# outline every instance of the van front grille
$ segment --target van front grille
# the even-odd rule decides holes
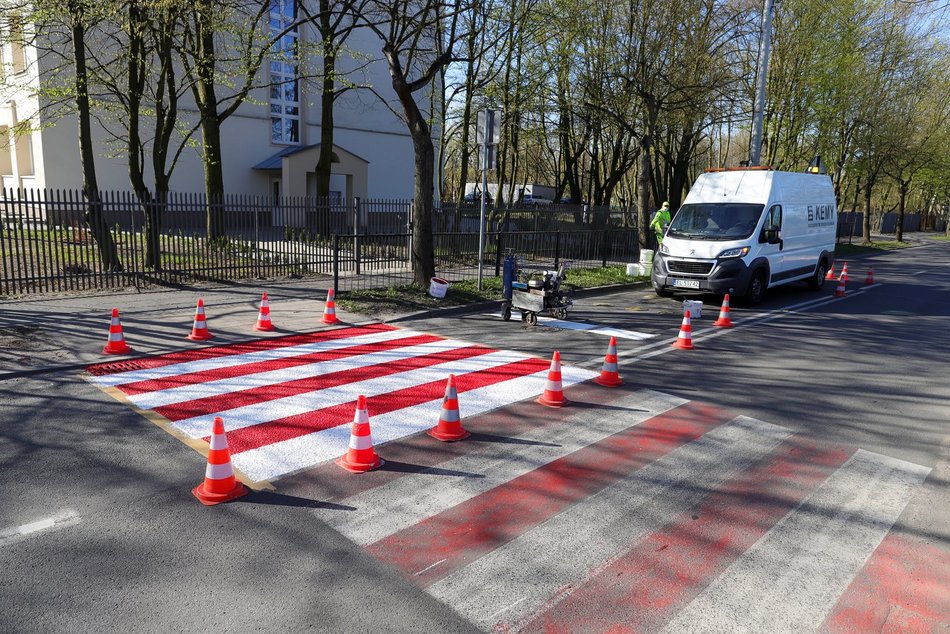
[[[676,273],[692,274],[697,275],[708,275],[712,269],[714,263],[674,260],[667,260],[667,265],[670,271]]]

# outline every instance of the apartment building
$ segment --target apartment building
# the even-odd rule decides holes
[[[275,57],[264,62],[259,83],[261,87],[222,125],[225,189],[230,194],[314,196],[315,192],[315,168],[320,150],[320,84],[299,79],[296,66],[287,59]],[[387,100],[398,109],[387,67],[381,57],[379,40],[367,29],[352,33],[346,45],[357,52],[359,69],[349,80],[367,87],[350,91],[336,101],[331,191],[338,198],[411,198],[413,188],[412,144],[404,123],[387,107]],[[82,184],[76,119],[72,115],[44,120],[46,109],[38,90],[51,62],[34,47],[21,45],[20,29],[32,29],[31,25],[6,20],[1,29],[2,76],[0,92],[0,175],[4,189],[28,188],[79,189]],[[129,190],[128,163],[120,144],[116,144],[107,122],[93,121],[97,176],[101,190]],[[182,154],[172,176],[171,189],[182,192],[203,192],[204,186],[199,130]],[[298,7],[294,0],[270,0],[269,28],[278,32],[293,23]],[[317,33],[305,25],[283,36],[279,48],[293,51],[303,40],[320,41]],[[198,114],[190,93],[185,93],[179,106],[180,120],[196,123]],[[347,59],[339,60],[345,71]]]

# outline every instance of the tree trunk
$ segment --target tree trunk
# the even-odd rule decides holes
[[[329,197],[332,162],[332,150],[334,138],[334,104],[336,97],[335,81],[334,77],[336,70],[336,57],[332,50],[333,45],[332,41],[328,43],[326,35],[324,35],[325,54],[323,62],[323,86],[321,94],[321,143],[319,156],[316,167],[316,195],[322,198]]]
[[[76,100],[81,165],[83,176],[83,192],[87,202],[84,218],[97,244],[101,264],[106,271],[119,272],[123,270],[113,238],[103,214],[95,167],[91,128],[90,102],[88,92],[88,75],[85,52],[84,10],[81,3],[73,1],[68,4],[72,19],[72,41],[75,60],[75,78]]]
[[[873,184],[873,179],[868,179],[864,193],[865,197],[865,212],[863,220],[862,235],[862,242],[866,244],[871,244],[871,204]]]
[[[224,183],[221,148],[221,140],[220,123],[217,116],[213,114],[202,118],[202,127],[204,150],[203,158],[207,209],[206,224],[208,242],[218,241],[225,237],[225,224],[223,200],[224,196]]]
[[[906,199],[910,183],[910,180],[899,180],[899,206],[896,230],[896,238],[897,242],[903,242],[903,227],[905,215],[906,203]]]
[[[651,155],[650,151],[651,139],[649,133],[645,132],[640,139],[640,167],[638,177],[638,205],[639,209],[637,219],[638,236],[641,249],[652,244],[653,237],[651,234],[649,225],[652,213],[650,193],[651,189]]]

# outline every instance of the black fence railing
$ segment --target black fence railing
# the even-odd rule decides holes
[[[261,277],[314,276],[340,290],[386,286],[411,281],[410,240],[413,218],[411,202],[398,200],[355,200],[229,196],[211,205],[203,195],[170,193],[163,200],[143,202],[131,192],[102,192],[97,209],[122,267],[104,268],[97,243],[86,219],[90,206],[80,193],[73,191],[0,191],[0,295],[14,295],[156,285],[178,285],[201,281],[226,281]],[[483,274],[496,275],[505,249],[511,249],[527,260],[574,260],[578,265],[595,266],[636,261],[638,250],[634,215],[629,210],[552,205],[542,208],[488,209]],[[437,274],[456,280],[478,277],[478,207],[440,207],[432,214]],[[209,235],[208,218],[213,212],[217,222]]]

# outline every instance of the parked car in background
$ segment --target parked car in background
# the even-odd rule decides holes
[[[520,202],[525,205],[534,206],[549,205],[553,203],[552,199],[534,195],[530,194],[527,194],[522,197]]]

